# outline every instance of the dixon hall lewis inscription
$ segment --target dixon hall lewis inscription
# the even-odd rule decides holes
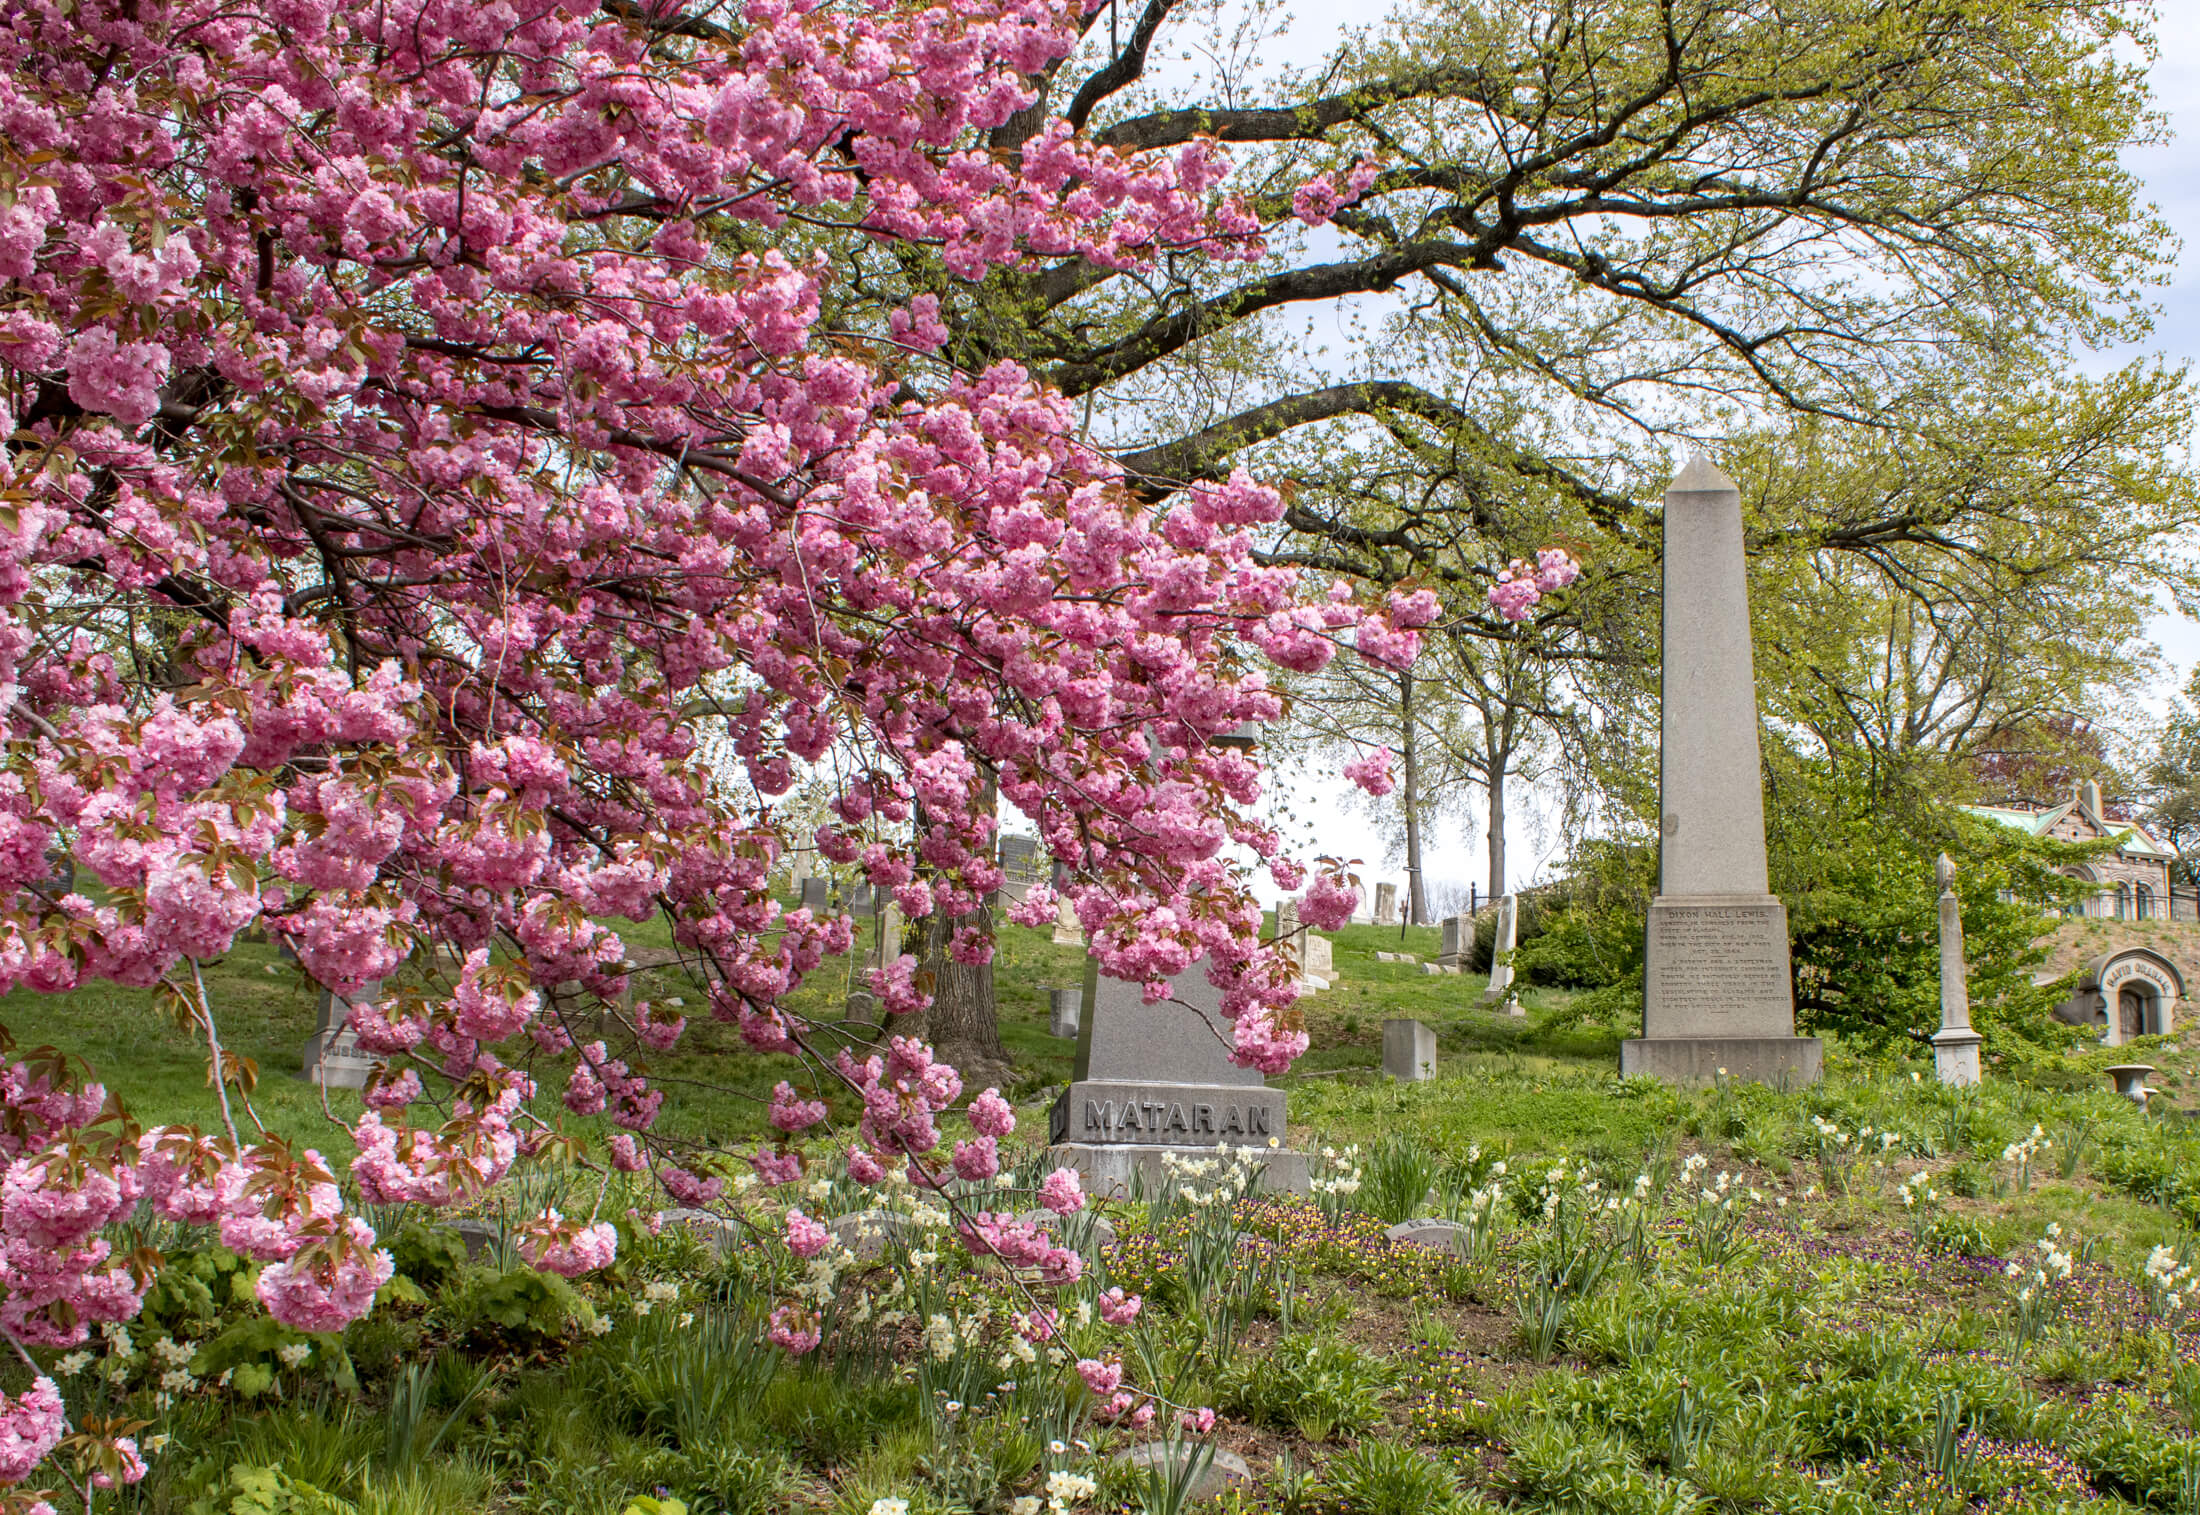
[[[1792,997],[1784,925],[1778,905],[1661,905],[1652,912],[1648,993],[1651,1015],[1661,1027],[1684,1028],[1686,1034],[1786,1034],[1787,1027],[1777,1023],[1791,1014]]]

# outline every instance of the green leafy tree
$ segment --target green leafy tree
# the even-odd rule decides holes
[[[1868,786],[1857,767],[1841,768],[1773,746],[1767,808],[1771,885],[1788,907],[1799,1029],[1834,1031],[1859,1047],[1900,1053],[1920,1051],[1940,1024],[1937,858],[1944,851],[1957,863],[1956,890],[1962,904],[1972,1019],[1997,1055],[2022,1058],[2044,1052],[2060,1039],[2049,1011],[2066,990],[2032,980],[2047,953],[2043,937],[2062,907],[2078,898],[2085,887],[2057,871],[2102,849],[2045,840],[1973,816],[1913,783]]]

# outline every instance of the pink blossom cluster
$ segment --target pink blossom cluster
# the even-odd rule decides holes
[[[1393,755],[1388,748],[1381,748],[1346,763],[1342,767],[1343,776],[1372,796],[1379,797],[1389,794],[1395,785],[1389,766]]]
[[[12,1399],[0,1393],[0,1485],[23,1482],[60,1442],[67,1429],[63,1402],[56,1383],[42,1374],[20,1395]]]
[[[521,1228],[520,1252],[533,1267],[570,1278],[607,1268],[616,1258],[618,1240],[616,1227],[606,1222],[584,1223],[569,1221],[554,1208],[548,1208]]]
[[[827,257],[724,250],[801,216],[807,243],[923,243],[961,281],[1038,257],[1244,259],[1262,246],[1220,145],[1112,146],[1054,117],[1008,154],[986,135],[1034,103],[1033,75],[1078,44],[1079,0],[845,7],[749,0],[739,24],[668,31],[643,10],[539,0],[80,0],[0,12],[0,398],[0,723],[0,992],[159,985],[194,1006],[193,969],[259,926],[288,943],[384,1066],[354,1132],[353,1174],[370,1202],[450,1205],[496,1183],[544,1133],[529,1056],[575,1056],[561,1096],[618,1124],[611,1160],[688,1204],[719,1199],[724,1180],[655,1136],[661,1091],[582,1028],[618,1014],[652,1052],[678,1046],[687,1016],[628,1008],[624,922],[663,919],[704,985],[699,1012],[811,1070],[771,1103],[782,1134],[814,1128],[829,1083],[862,1105],[850,1174],[994,1177],[1008,1124],[981,1095],[972,1137],[943,1155],[938,1123],[962,1082],[918,1040],[827,1061],[789,995],[855,940],[851,921],[778,904],[771,871],[798,844],[888,891],[912,921],[945,916],[952,956],[976,964],[992,949],[965,918],[998,887],[996,797],[1035,818],[1104,972],[1149,986],[1201,970],[1220,988],[1239,1062],[1276,1072],[1300,1052],[1293,974],[1263,937],[1247,856],[1295,892],[1305,879],[1254,813],[1261,767],[1221,737],[1281,712],[1261,665],[1316,670],[1341,646],[1396,667],[1436,612],[1425,593],[1368,606],[1255,556],[1282,498],[1242,472],[1153,507],[1082,434],[1071,402],[1009,363],[971,373],[944,357],[964,285],[912,294],[868,334],[826,330]],[[0,1324],[43,1343],[134,1313],[145,1288],[95,1233],[141,1197],[254,1253],[268,1309],[311,1330],[365,1311],[389,1263],[313,1156],[165,1131],[135,1142],[82,1137],[105,1103],[15,1074],[0,1241]],[[1076,1260],[1016,1223],[981,1218],[968,1236],[1035,1279],[1075,1278]],[[872,980],[891,1014],[927,1005],[919,963],[903,955]],[[1301,215],[1329,216],[1374,182],[1372,163],[1307,189]],[[542,1235],[544,1267],[605,1255],[595,1228]],[[822,825],[773,807],[809,775],[833,776]],[[101,887],[56,893],[46,855],[58,845]],[[773,1338],[816,1346],[817,1318],[791,1310]],[[1316,878],[1307,918],[1324,919],[1350,891]],[[801,1171],[787,1147],[751,1159],[768,1181]],[[157,664],[124,628],[175,627]]]
[[[1539,549],[1535,564],[1516,558],[1499,574],[1489,593],[1489,601],[1507,621],[1525,621],[1543,597],[1572,583],[1580,576],[1580,566],[1564,548]]]

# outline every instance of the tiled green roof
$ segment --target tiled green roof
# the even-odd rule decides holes
[[[1961,807],[1969,813],[2037,836],[2043,835],[2075,806],[2071,802],[2047,809],[2034,811],[2009,807],[1976,805]],[[2146,857],[2173,860],[2177,855],[2174,851],[2161,847],[2139,826],[2105,820],[2099,823],[2105,828],[2121,828],[2108,834],[2121,838],[2118,851]]]

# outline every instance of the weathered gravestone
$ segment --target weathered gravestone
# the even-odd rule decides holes
[[[1374,909],[1374,919],[1377,924],[1397,924],[1397,884],[1387,882],[1376,885]]]
[[[874,886],[867,881],[856,883],[850,894],[848,904],[849,913],[858,917],[874,914],[878,903],[878,895]]]
[[[72,854],[65,849],[52,847],[43,854],[48,870],[47,876],[38,887],[55,900],[75,891],[75,867]]]
[[[1500,899],[1488,984],[1481,1000],[1484,1008],[1520,1014],[1512,989],[1514,971],[1511,957],[1517,946],[1517,895],[1507,894]]]
[[[831,881],[824,876],[812,875],[803,879],[800,886],[800,905],[815,915],[824,915],[831,907]]]
[[[1233,1027],[1220,1011],[1221,992],[1208,982],[1204,963],[1196,964],[1172,981],[1173,998],[1145,1005],[1141,985],[1098,975],[1096,962],[1088,958],[1073,1080],[1055,1102],[1050,1115],[1051,1160],[1079,1169],[1089,1191],[1103,1196],[1127,1194],[1134,1170],[1150,1188],[1164,1178],[1163,1153],[1210,1159],[1218,1146],[1255,1148],[1268,1189],[1308,1192],[1306,1155],[1285,1149],[1285,1100],[1281,1091],[1269,1089],[1259,1073],[1230,1062]]]
[[[1303,976],[1325,988],[1332,986],[1341,978],[1334,965],[1334,947],[1331,938],[1309,931],[1306,935],[1307,960],[1304,965]]]
[[[1984,1038],[1970,1024],[1960,902],[1953,889],[1955,866],[1945,853],[1939,857],[1936,870],[1941,889],[1938,904],[1939,923],[1941,1027],[1933,1038],[1936,1072],[1939,1082],[1952,1087],[1971,1087],[1981,1081],[1980,1048]]]
[[[1473,915],[1454,915],[1441,922],[1440,951],[1436,959],[1437,963],[1450,967],[1464,966],[1472,957],[1475,941],[1475,921]]]
[[[1277,905],[1275,934],[1278,944],[1287,952],[1301,980],[1306,978],[1309,928],[1300,923],[1296,898],[1285,898]]]
[[[1057,897],[1056,921],[1052,936],[1054,944],[1061,945],[1082,946],[1086,944],[1079,919],[1071,902],[1067,897]]]
[[[348,997],[323,989],[319,1000],[316,1031],[305,1041],[302,1053],[302,1077],[330,1088],[362,1088],[380,1059],[360,1049],[356,1033],[347,1027],[353,1003],[372,1003],[379,995],[380,983],[369,983]]]
[[[1692,459],[1664,496],[1660,887],[1648,910],[1643,1037],[1622,1043],[1621,1071],[1681,1081],[1710,1081],[1721,1074],[1773,1084],[1815,1083],[1822,1069],[1822,1043],[1796,1035],[1785,908],[1768,887],[1757,708],[1738,489],[1701,456]]]
[[[1043,875],[1037,838],[1028,835],[1010,834],[1001,837],[998,844],[998,861],[1003,873],[1003,881],[995,896],[997,905],[1021,903],[1033,885],[1041,881]]]
[[[1437,1053],[1437,1038],[1432,1028],[1417,1019],[1386,1019],[1383,1023],[1383,1066],[1385,1074],[1398,1081],[1426,1081],[1434,1078]]]
[[[878,969],[902,953],[903,920],[900,909],[890,893],[874,893],[873,904],[878,907],[872,915],[872,936],[863,958],[864,971]],[[883,1020],[880,1004],[864,976],[859,974],[849,989],[842,1019],[852,1027],[879,1027]]]
[[[1190,1439],[1145,1443],[1115,1455],[1115,1460],[1146,1476],[1149,1488],[1155,1481],[1167,1488],[1182,1487],[1182,1501],[1149,1501],[1146,1508],[1169,1507],[1187,1508],[1214,1500],[1252,1483],[1251,1469],[1243,1457],[1230,1449],[1215,1447],[1202,1465],[1202,1444]]]
[[[1467,1251],[1472,1237],[1471,1228],[1459,1222],[1439,1217],[1418,1217],[1388,1227],[1384,1235],[1393,1242],[1464,1255]]]
[[[1054,987],[1047,990],[1050,1000],[1050,1033],[1058,1038],[1076,1038],[1079,1034],[1081,1019],[1083,990],[1076,987]]]

